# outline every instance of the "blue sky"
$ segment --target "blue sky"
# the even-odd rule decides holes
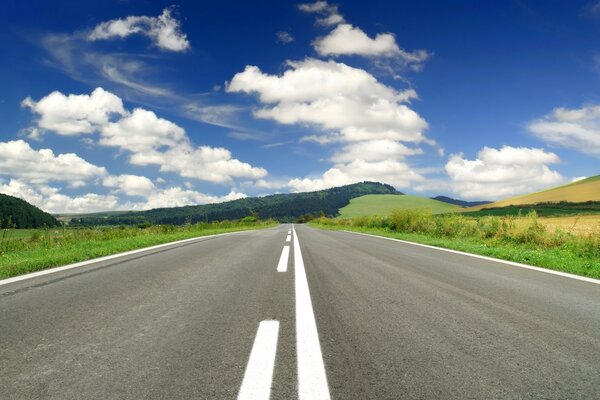
[[[0,192],[19,196],[51,212],[81,212],[162,207],[204,203],[272,193],[314,190],[365,180],[383,181],[406,193],[428,196],[443,194],[458,198],[495,200],[566,183],[575,179],[599,174],[600,142],[600,3],[592,1],[376,1],[303,3],[288,1],[222,2],[167,1],[62,2],[22,1],[6,5],[0,20],[0,43],[4,61],[0,66]]]

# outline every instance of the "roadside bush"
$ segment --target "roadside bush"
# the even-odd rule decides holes
[[[177,228],[173,225],[159,225],[158,228],[159,232],[163,234],[166,234],[174,232]]]
[[[389,229],[400,232],[427,233],[434,233],[436,225],[431,213],[432,212],[419,210],[396,210],[391,213],[389,220]]]
[[[383,216],[363,216],[350,219],[346,218],[329,218],[323,217],[317,218],[312,222],[326,226],[350,227],[381,229],[402,233],[414,233],[441,238],[448,238],[475,239],[489,245],[500,244],[523,244],[532,245],[541,250],[554,248],[563,250],[575,255],[600,259],[600,226],[593,232],[586,234],[578,235],[558,229],[551,232],[538,220],[538,214],[534,211],[529,212],[526,219],[512,216],[504,217],[493,216],[475,217],[470,217],[459,214],[453,214],[433,215],[429,212],[421,210],[411,210],[401,209],[393,211],[389,217]]]
[[[448,214],[450,215],[438,216],[433,217],[435,225],[435,229],[434,232],[436,237],[463,237],[471,235],[473,232],[472,221],[459,214]]]
[[[487,217],[482,217],[477,220],[477,228],[481,238],[491,238],[496,237],[502,234],[502,225],[501,221],[499,217],[491,216],[485,216]]]

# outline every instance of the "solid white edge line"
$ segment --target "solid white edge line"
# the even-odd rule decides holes
[[[279,272],[287,272],[288,263],[290,246],[285,246],[283,247],[281,255],[278,263],[277,270]]]
[[[486,256],[480,255],[429,245],[412,242],[404,240],[369,234],[344,230],[341,232],[343,232],[366,236],[381,239],[389,240],[436,250],[472,257],[499,263],[527,269],[549,274],[560,276],[567,278],[583,281],[596,284],[600,284],[600,280],[568,273],[520,263]]]
[[[256,231],[254,228],[253,230],[249,230],[223,233],[219,234],[209,235],[186,239],[161,244],[143,248],[101,257],[62,266],[46,269],[39,271],[0,280],[0,286],[16,282],[50,274],[84,266],[134,254],[158,249],[169,246],[195,241],[201,241],[208,238],[242,233]]]
[[[327,380],[312,303],[303,260],[297,234],[292,224],[294,243],[295,292],[296,298],[296,331],[298,375],[298,400],[330,400],[330,395]]]
[[[279,327],[279,321],[273,320],[266,320],[260,322],[251,352],[237,399],[240,400],[268,400],[270,396],[277,346]]]

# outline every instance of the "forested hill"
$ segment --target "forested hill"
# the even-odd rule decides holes
[[[3,194],[0,194],[0,227],[5,228],[28,228],[51,227],[59,226],[60,224],[56,218],[23,200],[19,198]]]
[[[138,212],[130,212],[117,215],[91,216],[71,219],[71,224],[95,225],[129,225],[147,222],[155,224],[173,224],[178,225],[203,221],[211,221],[243,218],[249,216],[254,216],[264,219],[273,218],[283,222],[291,222],[302,216],[309,214],[317,215],[322,211],[325,215],[334,216],[338,214],[339,209],[349,204],[350,199],[368,194],[402,194],[390,185],[372,182],[363,182],[314,192],[279,194],[241,199],[215,204],[156,209]]]
[[[444,196],[435,196],[437,197],[432,197],[431,199],[451,204],[457,205],[463,207],[470,207],[483,205],[491,203],[491,201],[466,201],[452,198]]]

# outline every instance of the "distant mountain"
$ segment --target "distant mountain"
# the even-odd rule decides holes
[[[478,206],[471,209],[475,211],[484,208],[491,208],[504,207],[512,205],[531,205],[541,203],[556,203],[561,202],[580,203],[592,201],[596,202],[600,201],[600,175],[597,175],[565,185],[529,194],[519,196],[487,204],[483,206]]]
[[[435,196],[437,197],[432,197],[431,199],[443,202],[445,203],[457,205],[463,207],[472,207],[479,206],[491,203],[491,201],[466,201],[452,198],[444,196]]]
[[[51,227],[60,226],[59,222],[56,218],[49,214],[19,198],[3,194],[0,194],[0,227],[5,228],[30,228]]]
[[[388,194],[403,195],[392,186],[385,184],[373,182],[364,182],[312,192],[268,195],[269,196],[240,199],[222,203],[169,208],[163,208],[137,212],[127,212],[116,215],[100,214],[71,218],[71,224],[94,225],[128,225],[149,222],[155,224],[172,224],[179,225],[204,221],[238,219],[253,215],[263,219],[273,218],[283,222],[291,222],[304,215],[308,214],[317,215],[321,212],[329,216],[335,216],[339,214],[339,209],[349,204],[350,199],[369,194]]]

